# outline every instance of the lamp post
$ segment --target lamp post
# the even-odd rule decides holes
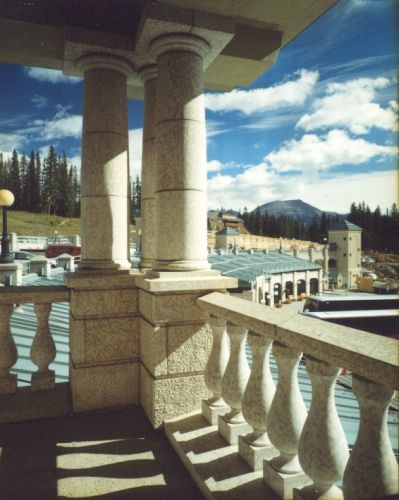
[[[1,248],[0,263],[12,263],[13,261],[12,255],[10,253],[9,248],[10,236],[8,235],[7,224],[7,207],[10,207],[14,202],[14,196],[12,192],[5,189],[0,189],[0,205],[3,210],[3,229],[1,241]]]
[[[58,232],[56,229],[54,232],[54,242],[56,245],[58,238]]]

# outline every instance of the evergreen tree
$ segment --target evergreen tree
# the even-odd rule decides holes
[[[7,184],[7,188],[13,193],[15,200],[13,208],[16,209],[20,209],[22,201],[22,189],[20,173],[20,168],[18,154],[15,148],[12,153],[11,163],[10,167],[9,176]]]
[[[44,213],[55,214],[56,207],[57,191],[57,172],[58,164],[55,147],[51,145],[47,156],[44,161],[43,176],[42,206]]]

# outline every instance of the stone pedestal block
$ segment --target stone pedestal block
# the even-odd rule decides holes
[[[55,384],[54,371],[49,369],[49,373],[44,374],[40,374],[34,373],[31,378],[31,391],[51,390],[55,388]]]
[[[240,436],[244,435],[252,431],[252,427],[248,424],[244,422],[245,423],[232,424],[225,421],[226,417],[228,420],[228,414],[218,417],[218,431],[225,440],[230,444],[237,444]]]
[[[73,408],[75,412],[86,411],[136,404],[139,402],[139,392],[138,388],[139,372],[139,362],[134,362],[114,363],[106,365],[102,364],[76,368],[71,361],[70,366],[70,379],[73,402]]]
[[[212,290],[224,290],[233,286],[236,280],[226,279],[214,273],[210,275],[185,273],[165,273],[161,274],[137,275],[136,282],[139,289],[140,331],[140,401],[153,426],[158,427],[166,420],[201,408],[201,400],[207,398],[211,395],[204,382],[204,371],[211,349],[212,338],[207,316],[196,304],[196,299]]]
[[[0,283],[7,285],[21,285],[22,281],[22,265],[18,263],[12,262],[14,263],[0,263]]]
[[[2,395],[15,393],[17,389],[17,376],[14,374],[10,374],[6,377],[4,377],[0,378],[0,394]]]
[[[70,332],[70,375],[73,405],[74,411],[83,411],[139,403],[139,320],[137,306],[137,290],[135,290],[135,276],[123,273],[102,275],[100,272],[94,275],[79,272],[67,275],[66,284],[71,289]]]
[[[266,484],[276,492],[282,499],[292,499],[294,495],[293,488],[300,488],[312,484],[312,480],[304,473],[302,472],[294,474],[286,474],[276,471],[271,464],[269,460],[265,460],[263,464],[263,477]]]
[[[264,460],[269,460],[273,458],[279,454],[279,452],[273,445],[265,446],[261,447],[252,445],[247,442],[246,437],[241,435],[238,441],[238,447],[240,456],[250,465],[253,470],[262,470]]]
[[[205,419],[212,425],[217,425],[219,416],[223,416],[230,411],[230,407],[226,406],[214,406],[212,403],[215,398],[210,398],[210,399],[202,401],[202,414]]]
[[[45,257],[37,256],[30,260],[30,272],[38,274],[40,276],[51,276],[51,265],[49,261]]]

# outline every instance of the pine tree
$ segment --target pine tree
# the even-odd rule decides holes
[[[51,145],[47,156],[44,161],[43,176],[42,206],[43,211],[48,214],[54,214],[55,212],[57,193],[57,178],[56,180],[58,164],[55,147]]]
[[[22,200],[22,190],[20,172],[20,168],[18,154],[14,148],[12,155],[9,175],[8,182],[8,189],[13,193],[15,200],[13,209],[20,209]]]

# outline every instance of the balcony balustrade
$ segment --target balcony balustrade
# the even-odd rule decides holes
[[[255,483],[262,476],[263,486],[258,485],[251,490],[251,498],[265,498],[264,487],[271,489],[281,498],[312,499],[316,498],[375,499],[392,497],[398,493],[398,467],[388,434],[387,419],[388,408],[395,391],[399,386],[398,345],[396,340],[304,317],[285,310],[278,311],[219,293],[213,293],[197,299],[197,304],[210,315],[210,324],[214,331],[214,347],[205,372],[213,374],[212,381],[208,375],[206,381],[216,397],[230,405],[232,418],[211,415],[219,410],[207,402],[203,403],[203,416],[212,424],[217,421],[217,432],[227,440],[225,428],[227,419],[230,426],[230,434],[235,436],[226,450],[232,451],[231,445],[239,441],[234,451],[249,464],[254,474],[241,476],[243,482]],[[335,405],[335,385],[341,366],[353,373],[353,389],[360,406],[360,426],[351,454]],[[166,425],[167,436],[184,461],[194,470],[193,474],[205,495],[211,497],[221,487],[204,477],[210,472],[195,466],[203,461],[192,452],[185,453],[185,445],[180,442],[176,430],[180,427],[176,421]],[[312,397],[309,412],[306,410],[298,384],[298,366],[301,359],[306,359],[306,368],[312,384]],[[226,365],[225,351],[220,348],[221,329],[224,324],[230,340],[230,358]],[[243,339],[247,336],[252,352],[252,371],[249,377],[247,361],[243,355]],[[275,389],[269,367],[270,347],[278,365],[278,383]],[[243,381],[249,379],[243,390]]]
[[[54,361],[56,354],[56,349],[49,325],[49,318],[53,302],[69,302],[69,290],[64,286],[25,286],[23,287],[8,287],[0,291],[0,395],[13,394],[17,392],[17,375],[10,371],[18,359],[17,349],[10,328],[10,323],[15,305],[33,303],[36,316],[36,330],[30,350],[30,359],[37,367],[37,371],[32,374],[30,389],[34,391],[43,391],[55,388],[55,372],[49,369],[49,365]]]

